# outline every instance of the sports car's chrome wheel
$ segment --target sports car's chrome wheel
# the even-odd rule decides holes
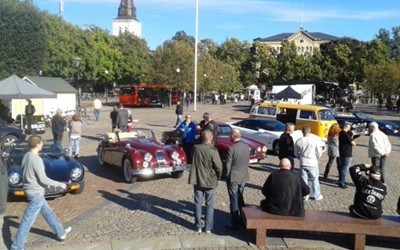
[[[15,142],[18,141],[18,138],[13,135],[6,135],[0,142],[0,150],[3,151],[7,152],[9,153]]]
[[[103,147],[99,147],[98,150],[98,161],[101,166],[105,166],[104,157],[104,152]]]
[[[124,178],[127,183],[134,183],[137,179],[137,177],[132,175],[131,171],[132,169],[132,165],[130,160],[129,159],[125,159],[123,163],[123,170]]]
[[[274,140],[273,146],[273,150],[276,155],[279,155],[279,142],[277,139],[275,142]]]

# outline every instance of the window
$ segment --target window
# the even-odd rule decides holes
[[[304,110],[300,111],[300,113],[299,118],[304,119],[312,120],[316,120],[316,116],[314,111],[311,111]]]
[[[258,110],[258,114],[266,115],[271,116],[275,116],[276,114],[276,108],[274,107],[263,107],[259,106]]]

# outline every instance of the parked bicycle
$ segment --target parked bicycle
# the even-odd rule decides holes
[[[83,124],[87,124],[90,125],[94,124],[94,118],[87,114],[87,113],[86,109],[78,109],[78,110],[77,114],[78,113]]]

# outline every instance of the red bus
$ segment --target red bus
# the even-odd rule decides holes
[[[168,106],[169,102],[170,85],[154,84],[150,84],[141,83],[137,84],[124,85],[120,86],[119,95],[119,102],[125,107],[135,107],[154,106],[163,107]],[[178,100],[179,96],[176,92],[172,92],[172,104],[176,104]]]

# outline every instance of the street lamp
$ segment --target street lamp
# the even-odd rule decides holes
[[[108,102],[108,86],[106,83],[106,105]],[[109,71],[107,70],[105,70],[106,80],[107,81]]]
[[[181,71],[179,67],[176,69],[177,82],[176,87],[178,91],[179,89],[179,77],[180,71]],[[179,102],[180,100],[180,93],[179,95]]]
[[[81,89],[79,85],[79,70],[81,58],[79,57],[75,57],[74,59],[76,68],[76,72],[77,78],[76,76],[77,82],[76,80],[76,85],[78,88],[78,108],[80,108],[80,101]]]

